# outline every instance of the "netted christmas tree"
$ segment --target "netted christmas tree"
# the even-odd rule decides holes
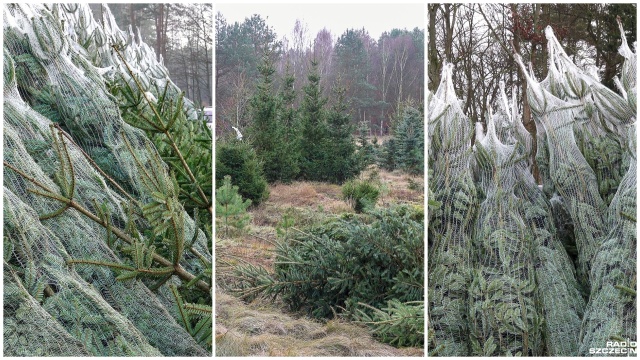
[[[96,21],[88,5],[66,4],[36,5],[4,4],[3,76],[4,114],[4,219],[4,356],[87,356],[91,355],[146,356],[206,356],[211,353],[211,262],[210,239],[183,206],[181,187],[144,131],[125,123],[118,102],[109,89],[130,86],[141,100],[138,105],[156,113],[150,122],[158,126],[196,117],[196,110],[189,101],[177,102],[181,92],[169,79],[166,69],[137,33],[119,30],[108,8],[103,5],[101,21]],[[172,108],[176,118],[167,119],[162,109]]]
[[[468,318],[469,298],[468,290],[472,280],[471,255],[473,228],[476,218],[478,199],[470,165],[473,128],[471,121],[464,115],[453,88],[452,76],[453,66],[447,63],[443,68],[442,80],[438,90],[428,105],[429,169],[433,171],[433,176],[429,180],[429,187],[433,192],[433,200],[442,205],[429,215],[428,246],[428,276],[429,328],[433,329],[433,334],[429,336],[429,348],[439,355],[454,356],[468,355],[470,350],[469,341],[469,322]]]
[[[429,353],[433,355],[538,356],[584,356],[592,354],[592,349],[605,348],[608,341],[635,341],[636,301],[636,152],[635,148],[636,88],[636,56],[624,38],[620,51],[625,59],[618,83],[619,93],[606,88],[594,75],[575,66],[550,29],[546,28],[549,57],[548,77],[539,82],[516,53],[516,59],[528,83],[527,98],[536,127],[537,149],[535,156],[543,187],[538,187],[531,173],[533,141],[521,122],[515,95],[510,104],[502,83],[498,112],[488,115],[486,135],[481,124],[476,124],[476,143],[472,146],[469,140],[472,125],[463,115],[453,91],[450,66],[444,65],[441,84],[437,93],[429,98],[429,133],[430,197],[440,208],[429,213]],[[447,223],[446,232],[441,230],[443,211],[460,205],[460,190],[451,185],[469,176],[480,200],[478,211],[471,210]],[[465,166],[454,179],[446,176],[459,165],[462,154]],[[442,136],[441,129],[447,124],[457,124]],[[468,234],[466,247],[460,247],[462,234]],[[451,94],[447,101],[440,94]],[[470,310],[461,315],[461,308]]]

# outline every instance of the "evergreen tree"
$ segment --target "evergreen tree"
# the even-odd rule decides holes
[[[322,92],[319,84],[320,78],[318,71],[318,63],[312,60],[310,73],[308,76],[309,83],[304,87],[304,97],[301,109],[301,114],[302,128],[300,173],[301,177],[308,180],[323,181],[325,173],[324,169],[327,163],[329,155],[326,150],[330,146],[329,141],[329,135],[326,122],[324,106],[328,100],[321,95]]]
[[[262,171],[262,166],[258,159],[254,150],[248,144],[241,141],[234,140],[230,141],[218,141],[216,144],[216,181],[218,184],[222,183],[225,176],[229,175],[232,180],[232,184],[239,187],[239,192],[245,199],[249,199],[256,205],[267,199],[269,195],[267,184]]]
[[[334,58],[336,71],[343,78],[339,81],[344,84],[350,84],[345,96],[351,100],[350,107],[358,120],[364,121],[370,118],[376,107],[382,105],[377,102],[375,97],[378,92],[376,86],[369,81],[372,68],[372,64],[370,56],[367,49],[367,43],[373,41],[368,33],[365,29],[348,29],[337,39],[335,49]]]
[[[335,183],[341,183],[357,175],[361,169],[360,163],[356,153],[356,147],[352,133],[354,129],[351,123],[351,116],[346,112],[347,106],[345,99],[345,89],[341,87],[334,87],[335,102],[328,114],[327,121],[328,134],[330,141],[330,146],[326,148],[327,156],[327,165],[325,168],[324,178],[329,181]]]
[[[251,218],[246,210],[251,204],[251,200],[243,200],[241,195],[238,192],[238,187],[231,184],[231,177],[227,175],[224,178],[222,186],[216,190],[216,216],[221,218],[225,236],[228,236],[229,228],[232,227],[241,231],[249,223]]]
[[[424,168],[424,118],[422,112],[410,106],[406,106],[402,112],[402,117],[399,122],[395,133],[396,143],[394,159],[397,165],[404,170],[411,173],[422,173]]]
[[[299,167],[300,149],[298,115],[293,105],[296,95],[293,87],[295,80],[287,68],[280,93],[276,95],[272,85],[275,71],[270,55],[265,54],[262,64],[259,69],[262,77],[251,103],[252,115],[253,119],[249,132],[251,142],[263,167],[265,177],[268,182],[272,183],[277,181],[285,183],[291,182],[299,173]]]
[[[278,180],[284,183],[289,183],[300,173],[300,128],[299,115],[297,110],[294,106],[296,95],[294,88],[295,78],[287,67],[279,97],[281,104],[278,119],[279,126],[282,131],[282,143],[281,141],[282,152],[280,155],[280,162],[282,166],[280,169],[280,175]]]
[[[376,159],[376,153],[375,144],[371,143],[367,138],[369,130],[368,122],[362,121],[358,130],[359,135],[357,140],[359,146],[358,155],[359,165],[362,171],[368,166],[374,163]]]
[[[378,161],[378,165],[384,169],[388,171],[392,171],[396,169],[396,161],[395,157],[396,151],[396,142],[394,138],[390,138],[390,139],[383,143],[382,147]]]
[[[280,178],[281,169],[286,165],[282,163],[283,145],[283,132],[278,122],[279,102],[277,97],[273,94],[272,85],[275,70],[268,54],[264,54],[263,62],[259,67],[261,79],[257,87],[257,90],[251,101],[252,121],[249,130],[249,134],[250,140],[263,167],[264,175],[268,182],[274,182]]]

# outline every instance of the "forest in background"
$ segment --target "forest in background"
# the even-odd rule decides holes
[[[293,77],[293,89],[300,90],[306,84],[312,61],[317,62],[322,95],[329,98],[328,106],[332,105],[331,92],[333,87],[344,87],[347,112],[351,114],[353,124],[359,126],[364,122],[372,135],[384,135],[389,133],[391,115],[398,112],[403,102],[418,108],[423,108],[424,88],[424,30],[391,29],[378,39],[373,39],[365,29],[349,29],[339,36],[326,29],[311,35],[305,24],[298,20],[290,34],[276,34],[268,22],[257,14],[241,22],[229,23],[220,11],[216,16],[216,126],[217,134],[232,132],[231,125],[243,130],[251,123],[250,100],[256,91],[259,77],[259,69],[264,54],[268,53],[276,71],[273,88],[278,89],[286,72]],[[303,98],[297,95],[293,100],[293,105],[298,106]]]
[[[162,58],[175,84],[185,92],[185,96],[199,106],[212,106],[212,94],[212,5],[207,3],[133,4],[119,4],[108,4],[114,17],[123,30],[132,25],[134,29],[140,29],[142,39],[154,49],[158,60]],[[95,12],[102,8],[98,4],[92,4],[91,8]]]

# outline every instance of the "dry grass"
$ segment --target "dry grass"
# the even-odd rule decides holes
[[[383,206],[392,203],[410,203],[420,205],[424,204],[424,177],[421,175],[411,175],[396,171],[392,172],[377,168],[373,168],[365,172],[360,176],[364,179],[368,179],[372,181],[378,181],[383,184],[387,191],[381,195],[378,205]]]
[[[236,298],[217,290],[216,295],[216,356],[423,356],[423,350],[414,348],[398,349],[375,341],[365,328],[335,320],[330,321],[324,324],[303,318],[296,319],[260,302],[246,305]]]
[[[270,188],[271,194],[267,203],[279,208],[297,208],[301,207],[314,208],[320,208],[330,213],[336,214],[344,212],[349,210],[348,206],[341,200],[341,188],[339,185],[315,182],[296,182],[291,184],[278,184]]]
[[[316,203],[318,194],[316,190],[311,183],[305,182],[297,182],[290,184],[277,184],[274,186],[270,187],[270,196],[269,201],[276,205],[299,206],[312,206]]]

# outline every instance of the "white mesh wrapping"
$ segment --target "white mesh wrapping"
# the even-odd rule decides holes
[[[5,166],[4,173],[4,244],[5,248],[4,327],[4,356],[85,356],[89,355],[186,356],[205,356],[210,353],[196,342],[177,321],[175,303],[165,287],[152,293],[142,281],[115,281],[116,274],[107,267],[81,265],[67,266],[65,262],[70,259],[90,259],[114,262],[123,261],[107,246],[105,229],[72,209],[50,219],[38,218],[60,208],[60,203],[29,192],[35,186]],[[89,154],[107,174],[123,184],[143,201],[151,197],[142,185],[137,168],[123,140],[125,134],[144,162],[149,160],[155,148],[142,132],[123,122],[117,104],[105,87],[106,79],[130,78],[109,49],[110,43],[134,37],[119,30],[107,8],[105,26],[97,26],[88,5],[33,5],[10,4],[4,5],[4,161],[51,189],[60,190],[53,177],[61,164],[54,149],[50,126],[54,120],[68,130],[74,142],[64,139],[75,174],[75,201],[91,211],[95,211],[95,202],[109,208],[112,225],[123,228],[127,217],[123,208],[126,199],[113,190],[81,152]],[[132,67],[158,77],[149,76],[149,91],[156,91],[153,81],[169,83],[164,67],[145,44],[129,42],[127,60]],[[195,248],[211,260],[204,233],[198,230]],[[191,271],[200,271],[202,265],[191,256],[186,256],[184,267]],[[186,237],[190,239],[197,228],[189,216],[184,216]],[[47,288],[47,296],[41,296],[43,283]]]
[[[428,97],[430,196],[439,207],[429,213],[429,342],[430,355],[487,356],[583,356],[591,354],[591,349],[606,347],[607,341],[636,341],[636,153],[635,132],[636,56],[624,39],[620,51],[625,59],[618,85],[620,94],[605,88],[594,75],[574,65],[548,27],[549,70],[547,78],[538,82],[516,54],[516,58],[528,82],[527,97],[536,126],[537,144],[536,162],[540,171],[542,187],[537,185],[531,173],[533,143],[518,114],[515,94],[510,104],[502,82],[495,115],[490,111],[485,134],[481,123],[475,125],[475,145],[471,145],[472,125],[462,112],[452,85],[452,67],[445,64],[437,94]],[[460,312],[465,306],[469,310],[466,315]]]
[[[428,121],[430,142],[429,155],[429,168],[433,170],[433,177],[429,180],[430,187],[434,194],[433,199],[441,203],[441,207],[430,214],[429,230],[428,297],[430,306],[429,317],[429,327],[433,329],[433,337],[439,354],[444,356],[465,355],[469,353],[468,332],[468,288],[471,282],[471,243],[477,203],[477,198],[469,164],[471,157],[471,139],[473,132],[473,124],[463,113],[455,94],[452,83],[452,65],[443,66],[442,81],[430,104]]]

